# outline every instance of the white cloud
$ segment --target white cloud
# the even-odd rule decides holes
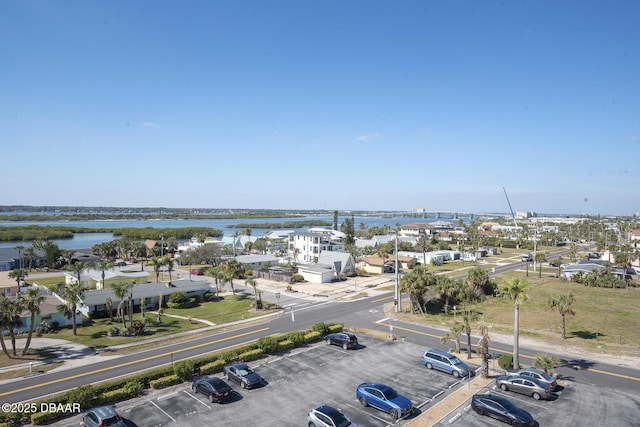
[[[160,127],[160,125],[156,123],[148,121],[146,121],[142,123],[143,127],[148,127],[153,128]]]
[[[354,141],[359,142],[368,142],[381,136],[380,135],[379,133],[368,133],[364,135],[361,135],[355,138]]]

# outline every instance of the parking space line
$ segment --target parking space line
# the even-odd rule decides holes
[[[176,422],[176,419],[175,419],[154,402],[150,400],[148,401],[168,417],[174,422]]]
[[[197,401],[206,407],[210,409],[212,407],[205,403],[200,399],[196,396],[192,394],[187,390],[183,390],[183,392]]]
[[[345,405],[357,410],[362,413],[373,418],[378,420],[388,425],[390,425],[390,424],[389,420],[384,419],[366,410],[361,405],[357,406],[352,405],[349,403],[345,403]],[[371,407],[373,410],[378,411],[376,408]]]
[[[307,364],[300,362],[289,357],[286,357],[286,359],[292,361],[301,365],[308,368],[308,369],[315,370],[315,368],[310,366]]]
[[[431,402],[433,400],[431,399],[427,399],[427,400],[420,404],[414,407],[419,409],[423,406]],[[435,400],[435,395],[434,398]]]
[[[178,394],[178,391],[176,391],[171,393],[170,393],[157,397],[156,400],[159,401],[167,399],[172,397]]]

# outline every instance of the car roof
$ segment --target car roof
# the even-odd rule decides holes
[[[441,350],[433,348],[430,348],[426,350],[425,353],[429,352],[443,356],[447,356],[449,357],[453,356],[451,354]]]
[[[374,388],[381,390],[391,389],[391,387],[385,384],[379,383],[363,383],[359,386]]]
[[[106,406],[97,407],[89,409],[87,412],[92,412],[96,414],[100,419],[107,419],[118,415],[114,407],[110,405],[106,405]]]
[[[332,419],[341,418],[345,416],[339,411],[337,409],[327,405],[321,405],[313,409],[324,414],[328,416]]]
[[[233,364],[227,365],[228,368],[234,367],[240,369],[244,369],[248,368],[248,365],[244,363],[235,363]]]
[[[214,386],[214,387],[219,386],[223,386],[227,384],[221,379],[216,377],[206,377],[208,378],[203,378],[198,381],[201,382],[206,382]]]

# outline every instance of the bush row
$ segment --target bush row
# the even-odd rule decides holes
[[[64,405],[78,403],[83,411],[94,406],[116,403],[123,400],[140,396],[146,388],[158,389],[191,380],[195,372],[206,375],[221,371],[225,365],[238,361],[248,362],[258,359],[264,355],[271,355],[307,344],[318,340],[329,333],[340,332],[343,328],[343,324],[336,324],[316,323],[311,330],[303,331],[295,331],[279,336],[261,337],[257,342],[234,350],[230,350],[205,356],[194,360],[188,360],[177,362],[172,366],[160,368],[145,372],[128,379],[104,383],[95,386],[89,385],[81,386],[68,392],[42,402],[47,404],[51,403]],[[0,426],[10,421],[14,423],[29,420],[35,425],[40,425],[61,417],[61,413],[51,412],[40,412],[32,414],[12,414],[0,413]]]

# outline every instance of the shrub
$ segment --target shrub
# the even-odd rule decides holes
[[[294,283],[295,282],[302,282],[304,281],[304,277],[302,275],[298,274],[297,274],[293,276]]]
[[[318,322],[312,326],[312,331],[316,331],[320,333],[322,337],[323,336],[327,335],[329,332],[329,326],[326,324],[322,322]]]
[[[498,359],[498,364],[501,368],[506,370],[511,368],[513,364],[513,356],[510,354],[502,354]]]
[[[287,339],[288,340],[285,340],[278,342],[278,351],[282,351],[291,349],[295,347],[294,343],[291,341]]]
[[[305,333],[306,332],[298,331],[294,331],[288,333],[281,337],[290,341],[294,344],[295,347],[298,347],[306,343],[306,341],[304,337]]]
[[[330,333],[335,333],[342,332],[344,327],[344,325],[342,324],[332,324],[328,326],[329,332]]]
[[[320,332],[316,331],[310,331],[312,332],[307,332],[304,336],[305,342],[309,343],[320,339],[322,338],[322,334]]]
[[[133,323],[128,329],[131,336],[140,336],[144,335],[145,331],[145,325],[142,321],[137,320],[133,322]]]
[[[275,337],[260,337],[257,342],[258,348],[260,348],[264,353],[269,354],[275,354],[279,350],[278,345],[278,339]]]
[[[66,398],[66,402],[76,403],[80,404],[81,409],[85,410],[92,406],[92,402],[95,392],[93,386],[89,385],[82,385],[70,391],[65,394]]]
[[[247,362],[258,359],[265,353],[260,349],[254,349],[252,350],[246,351],[238,355],[238,359],[244,362]]]
[[[212,362],[200,366],[200,372],[202,375],[206,375],[220,371],[227,363],[227,361],[223,359],[219,359]]]
[[[177,375],[173,374],[168,376],[157,379],[150,382],[150,387],[154,389],[159,389],[182,383],[184,381]]]
[[[175,292],[169,296],[169,300],[168,301],[169,303],[180,304],[186,301],[187,300],[186,295],[184,292]]]
[[[115,336],[119,336],[120,334],[120,329],[117,327],[113,327],[107,332],[107,336],[111,337]]]
[[[181,380],[186,381],[190,380],[193,376],[194,370],[194,365],[193,361],[189,360],[184,360],[176,363],[173,368],[174,372]]]
[[[31,423],[34,425],[41,425],[47,423],[47,422],[58,418],[61,417],[61,414],[56,412],[39,412],[31,415]]]
[[[99,400],[100,404],[107,404],[114,403],[118,401],[128,399],[134,396],[130,396],[129,391],[123,388],[118,389],[112,390],[101,394],[98,400]]]

